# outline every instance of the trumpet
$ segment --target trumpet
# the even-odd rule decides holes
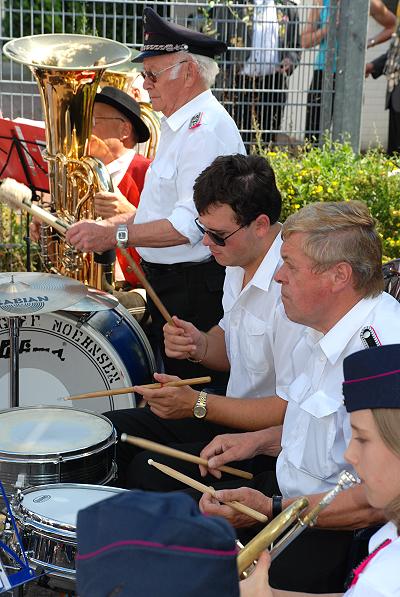
[[[271,546],[270,552],[272,561],[295,539],[307,528],[315,525],[319,513],[331,503],[341,491],[357,483],[355,477],[347,471],[344,471],[340,474],[338,482],[333,489],[326,493],[320,501],[306,514],[302,517],[299,516],[308,506],[310,501],[305,497],[301,497],[296,500],[281,513],[277,516],[246,545],[239,552],[237,558],[237,564],[239,575],[245,578],[251,573],[254,562],[263,550]],[[277,544],[273,545],[276,539],[280,539]],[[282,534],[289,529],[285,535]]]

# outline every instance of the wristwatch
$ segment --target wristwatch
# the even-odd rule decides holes
[[[207,394],[203,389],[199,394],[198,398],[194,406],[193,410],[193,414],[195,418],[201,419],[205,418],[207,413],[207,409],[206,405],[207,401]]]
[[[127,248],[129,239],[128,226],[125,224],[119,224],[117,230],[116,235],[117,247],[120,248]]]

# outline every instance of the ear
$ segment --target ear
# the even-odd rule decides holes
[[[130,121],[124,121],[122,123],[121,121],[120,135],[120,139],[121,141],[125,141],[130,138],[133,132],[133,127]]]
[[[332,292],[335,294],[340,292],[347,287],[353,283],[353,273],[352,268],[350,264],[346,262],[339,262],[331,268],[332,281],[333,283],[332,288]]]
[[[269,217],[265,214],[261,214],[256,218],[255,222],[255,226],[256,234],[259,236],[263,236],[267,234],[269,232],[270,228],[270,222]]]
[[[194,61],[190,60],[188,61],[182,65],[186,70],[184,77],[184,86],[187,87],[191,87],[194,85],[198,78],[198,66]]]

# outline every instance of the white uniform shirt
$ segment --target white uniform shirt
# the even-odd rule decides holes
[[[128,150],[121,155],[121,156],[109,163],[106,167],[111,177],[113,184],[115,190],[122,180],[129,166],[133,160],[136,153],[135,149],[128,149]]]
[[[395,528],[392,523],[388,523],[371,538],[369,547],[370,553],[380,545],[387,538],[392,539],[391,543],[383,548],[373,556],[359,576],[358,580],[355,585],[348,590],[345,594],[346,597],[400,597],[400,575],[399,571],[400,553],[400,538],[393,533]]]
[[[277,18],[277,13],[275,5],[275,0],[254,0],[253,28],[252,45],[253,47],[246,63],[243,68],[242,73],[249,76],[262,76],[272,74],[276,71],[279,65],[279,54],[278,50],[279,44],[279,26]]]
[[[364,326],[372,326],[382,344],[400,343],[400,304],[385,292],[377,297],[359,301],[325,336],[309,328],[290,355],[295,375],[294,381],[290,381],[290,377],[281,376],[277,368],[277,394],[288,402],[282,434],[282,450],[278,458],[276,471],[278,483],[283,496],[290,497],[327,491],[335,484],[342,469],[352,470],[344,459],[344,453],[351,436],[350,419],[343,404],[342,386],[343,378],[343,361],[346,356],[364,348],[359,334]]]
[[[244,270],[240,267],[227,267],[224,288],[223,303],[224,315],[218,325],[224,330],[227,353],[231,366],[227,395],[231,397],[260,397],[276,394],[275,368],[282,357],[286,358],[288,347],[295,346],[304,328],[288,320],[284,312],[280,297],[280,285],[272,278],[281,264],[280,251],[282,240],[279,233],[250,282],[242,289]],[[278,335],[279,339],[275,344]]]
[[[202,236],[194,222],[198,214],[193,203],[193,186],[196,178],[217,156],[237,153],[246,154],[245,149],[238,130],[233,120],[208,89],[189,102],[168,118],[163,118],[161,122],[161,135],[156,157],[148,169],[135,220],[136,224],[162,219],[168,219],[176,230],[189,239],[190,244],[161,248],[136,248],[143,259],[150,262],[168,264],[186,262],[203,261],[210,256],[209,249],[202,244]]]

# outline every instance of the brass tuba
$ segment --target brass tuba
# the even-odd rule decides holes
[[[112,184],[108,171],[100,161],[88,155],[89,141],[91,135],[93,106],[100,80],[106,69],[124,62],[130,58],[130,50],[121,43],[93,36],[61,34],[46,34],[20,38],[8,42],[4,47],[4,52],[10,59],[29,66],[39,86],[46,129],[46,149],[45,158],[49,164],[49,181],[52,209],[60,219],[72,223],[82,219],[95,217],[93,197],[100,190],[112,190]],[[80,280],[92,286],[101,287],[103,266],[97,263],[93,254],[82,253],[67,245],[63,238],[52,233],[46,237],[50,260],[49,269]]]
[[[140,88],[137,88],[138,92],[137,96],[132,93],[136,87],[135,82],[141,75],[136,66],[130,61],[139,53],[135,50],[131,50],[131,57],[127,62],[123,63],[116,67],[108,68],[101,78],[100,87],[109,86],[115,87],[133,96],[139,102],[141,110],[141,115],[150,132],[150,136],[148,141],[138,145],[138,152],[147,158],[154,158],[158,146],[160,134],[160,116],[152,108],[150,102],[140,101]]]

